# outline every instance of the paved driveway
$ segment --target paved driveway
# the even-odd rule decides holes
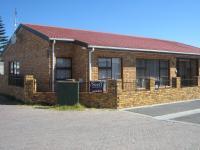
[[[144,107],[131,109],[127,110],[128,111],[146,115],[151,116],[156,119],[161,120],[166,120],[179,121],[191,123],[200,124],[200,100],[192,100],[194,101],[189,101],[173,103],[170,104],[158,105]]]
[[[61,112],[52,110],[36,109],[29,106],[11,105],[0,105],[0,150],[112,150],[110,149],[117,150],[172,150],[200,150],[200,126],[197,124],[187,124],[179,122],[171,122],[153,119],[154,118],[126,111],[93,110],[89,110],[82,112]]]

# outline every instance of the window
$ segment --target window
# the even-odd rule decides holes
[[[141,88],[145,87],[146,81],[147,83],[146,79],[149,79],[151,77],[155,78],[156,82],[156,84],[163,86],[164,85],[169,85],[169,61],[167,60],[155,60],[141,59],[137,59],[136,62],[136,70],[137,86]]]
[[[4,75],[4,62],[0,61],[0,75]]]
[[[9,74],[12,75],[16,75],[14,76],[20,75],[20,63],[17,61],[12,61],[14,62],[10,62],[9,67]]]
[[[197,84],[197,83],[196,79],[192,78],[199,75],[198,70],[198,59],[194,59],[182,58],[177,58],[177,74],[180,78],[181,76],[181,85],[184,86],[193,86]]]
[[[70,58],[56,58],[56,80],[62,80],[71,79],[72,77],[72,62]]]
[[[159,74],[160,85],[169,85],[169,61],[164,60],[160,60],[159,64],[160,76]]]
[[[23,87],[24,83],[24,79],[23,76],[20,75],[20,63],[17,61],[13,61],[9,63],[9,73],[8,84],[10,85]]]
[[[121,58],[99,58],[98,60],[99,74],[99,76],[98,74],[99,79],[121,79]]]

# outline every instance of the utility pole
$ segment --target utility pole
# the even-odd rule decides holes
[[[15,7],[14,14],[14,32],[17,28],[17,9]]]

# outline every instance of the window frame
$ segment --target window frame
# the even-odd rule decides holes
[[[99,58],[98,59],[98,78],[99,80],[103,80],[105,79],[101,79],[99,75],[100,70],[106,70],[107,73],[109,69],[111,73],[110,77],[111,75],[111,78],[104,78],[107,79],[111,79],[112,77],[112,58],[110,57],[101,57]],[[103,67],[99,66],[99,59],[110,59],[111,64],[110,67]]]
[[[18,61],[10,61],[9,64],[9,75],[16,76],[20,76],[20,62]],[[12,65],[12,69],[11,67]]]
[[[180,66],[179,65],[181,60],[184,60],[189,61],[190,69],[190,74],[192,71],[192,61],[195,61],[196,63],[196,74],[197,72],[196,76],[199,76],[200,75],[198,69],[199,68],[198,59],[196,58],[180,58],[182,57],[178,58],[177,57],[176,62],[177,76],[180,77]]]
[[[55,80],[57,81],[61,81],[69,79],[72,79],[72,58],[70,57],[56,57],[55,71]],[[70,78],[67,78],[67,77],[64,79],[58,79],[57,76],[57,70],[67,70],[65,71],[69,70],[70,72]],[[57,59],[64,59],[68,60],[66,59],[70,60],[70,65],[71,63],[70,67],[57,67]]]
[[[8,85],[16,86],[21,87],[25,86],[24,85],[24,78],[21,74],[20,67],[21,69],[20,65],[20,61],[10,61],[8,65],[9,66],[8,73]]]
[[[161,70],[167,70],[167,75],[169,81],[170,75],[170,61],[169,60],[159,59],[159,80],[161,77]],[[166,61],[167,63],[167,67],[161,67],[161,61]]]
[[[99,75],[100,70],[110,70],[111,72],[111,78],[104,78],[107,79],[112,79],[113,73],[112,68],[113,64],[113,60],[111,60],[115,58],[120,59],[120,66],[121,64],[120,71],[120,79],[124,78],[123,77],[123,72],[122,74],[123,69],[122,64],[122,58],[120,57],[98,57],[97,63],[98,67],[98,80],[103,80],[105,79],[101,79]],[[110,59],[111,63],[111,66],[109,67],[100,67],[99,64],[99,59]]]
[[[170,80],[170,60],[166,59],[150,59],[140,58],[136,58],[136,76],[136,80],[139,79],[143,78],[143,77],[139,78],[137,76],[137,71],[138,73],[137,69],[138,70],[144,70],[144,74],[144,79],[150,79],[150,76],[146,75],[147,69],[147,63],[149,60],[152,61],[158,61],[158,73],[159,81],[160,81],[162,77],[161,74],[161,70],[167,70],[167,77],[168,79],[166,80]],[[137,67],[137,60],[143,60],[144,62],[144,66],[142,67]],[[167,67],[161,67],[161,63],[162,61],[166,61],[167,63]],[[170,82],[169,81],[167,86],[170,86]],[[165,85],[160,84],[159,86],[161,86],[161,87]]]

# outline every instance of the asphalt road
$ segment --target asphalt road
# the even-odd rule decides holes
[[[193,123],[200,124],[200,113],[195,114],[182,117],[176,118],[173,120],[180,121]]]
[[[151,106],[143,107],[132,109],[126,110],[128,111],[146,115],[150,116],[157,119],[164,120],[170,120],[186,122],[198,124],[200,124],[200,100],[193,100],[195,101],[190,101],[174,103],[170,104],[159,105],[155,105]]]

